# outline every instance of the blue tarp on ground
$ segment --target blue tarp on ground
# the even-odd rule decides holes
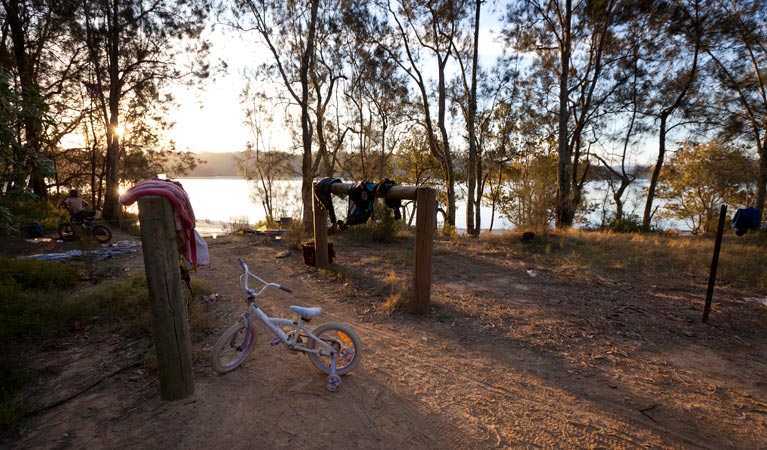
[[[76,249],[61,253],[51,253],[20,256],[16,259],[33,259],[49,261],[68,261],[74,258],[81,258],[85,256],[92,256],[97,260],[104,260],[118,255],[135,253],[138,251],[135,247],[141,246],[140,242],[130,241],[121,241],[101,249],[84,251]]]

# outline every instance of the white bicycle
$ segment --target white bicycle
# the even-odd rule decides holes
[[[321,307],[289,306],[298,315],[298,319],[274,318],[268,316],[256,305],[256,301],[268,288],[276,288],[292,294],[291,289],[276,283],[267,282],[250,272],[245,260],[239,259],[244,273],[240,277],[241,286],[247,294],[248,309],[217,341],[211,352],[210,359],[213,370],[222,374],[233,370],[243,362],[254,348],[258,335],[258,330],[253,323],[252,317],[258,318],[275,336],[271,342],[272,347],[281,344],[289,351],[306,353],[311,364],[320,372],[328,375],[326,379],[326,388],[333,393],[342,385],[340,377],[353,371],[362,358],[362,348],[360,338],[350,326],[342,323],[325,323],[312,330],[306,325],[320,314]],[[258,292],[248,287],[248,278],[252,278],[264,285]]]

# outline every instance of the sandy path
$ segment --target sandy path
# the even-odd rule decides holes
[[[340,283],[325,280],[303,265],[299,255],[275,258],[283,249],[278,245],[253,243],[247,236],[220,239],[210,244],[212,266],[200,270],[196,276],[208,280],[221,296],[215,307],[222,331],[245,307],[237,281],[237,257],[245,257],[256,274],[295,289],[293,297],[278,291],[264,300],[263,309],[274,315],[289,314],[288,305],[323,306],[323,312],[316,322],[341,321],[353,326],[362,339],[365,354],[360,368],[346,378],[340,392],[330,393],[324,389],[324,377],[310,368],[306,357],[269,346],[270,338],[262,332],[256,348],[241,368],[220,377],[212,372],[204,359],[218,335],[211,335],[199,351],[200,360],[195,366],[195,394],[177,402],[160,401],[156,379],[136,367],[110,377],[91,390],[28,421],[18,439],[8,445],[13,449],[125,448],[134,449],[418,449],[657,448],[766,448],[767,412],[759,413],[765,394],[737,372],[749,356],[716,364],[717,352],[702,344],[666,347],[650,341],[635,353],[619,339],[627,333],[612,335],[594,325],[607,319],[576,315],[593,293],[607,296],[608,305],[618,304],[611,294],[629,299],[632,288],[613,294],[616,289],[590,285],[588,295],[544,270],[534,279],[506,261],[471,262],[475,267],[461,266],[456,259],[439,260],[433,298],[442,311],[425,319],[399,314],[389,317],[371,313],[369,305],[352,299],[357,293]],[[67,353],[60,353],[61,365],[84,352],[108,373],[143,349],[127,348],[116,339],[97,342],[73,341]],[[609,338],[616,348],[586,340],[570,348],[546,343],[558,332],[577,340],[589,329],[588,339]],[[756,377],[765,372],[764,363],[756,357],[750,369]],[[566,318],[557,306],[565,296],[571,305]],[[608,317],[610,310],[600,305],[595,311]],[[752,409],[747,415],[737,408],[744,404]],[[660,376],[667,373],[676,377],[673,383]],[[449,276],[443,266],[454,266]]]

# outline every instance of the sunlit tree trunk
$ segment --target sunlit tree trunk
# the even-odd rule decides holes
[[[481,194],[476,197],[479,169],[480,160],[478,154],[476,130],[477,92],[478,55],[479,39],[479,28],[481,9],[481,0],[475,0],[475,12],[473,34],[473,46],[471,83],[468,101],[469,101],[467,122],[469,146],[467,201],[467,234],[477,236],[480,234],[480,226],[481,222],[479,213],[475,216],[481,202]]]
[[[108,47],[109,63],[108,67],[109,77],[109,96],[108,105],[109,111],[108,124],[106,132],[107,139],[106,176],[104,206],[103,215],[105,219],[119,223],[121,216],[121,208],[119,202],[119,189],[120,179],[119,175],[120,153],[120,136],[118,132],[119,126],[119,111],[121,95],[120,70],[119,62],[120,50],[120,27],[118,11],[120,0],[112,0],[108,22],[109,26],[107,35],[109,40]]]

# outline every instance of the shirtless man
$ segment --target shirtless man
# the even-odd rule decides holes
[[[74,190],[70,190],[70,196],[68,197],[62,202],[63,206],[67,208],[72,215],[75,221],[83,221],[86,219],[92,218],[96,215],[96,211],[84,209],[90,204],[80,197],[78,191],[73,189]]]

